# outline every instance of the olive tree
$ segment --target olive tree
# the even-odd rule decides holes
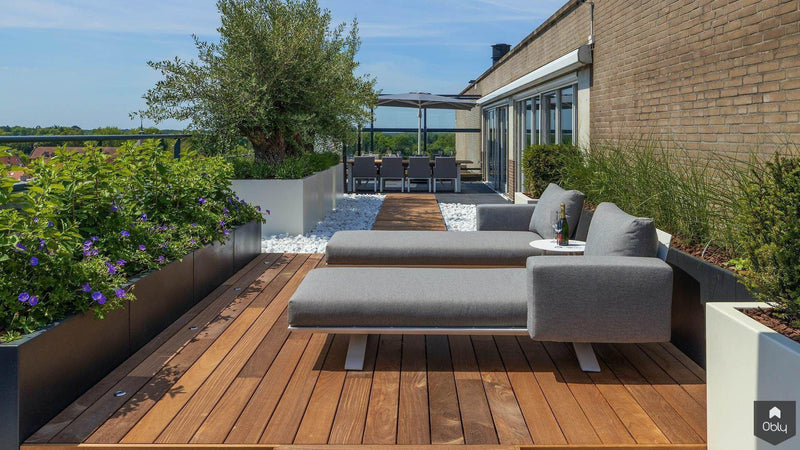
[[[300,153],[312,147],[315,139],[343,139],[353,132],[353,124],[366,122],[377,97],[374,77],[354,74],[358,64],[355,57],[360,45],[357,23],[333,25],[330,10],[320,8],[316,0],[218,0],[217,5],[221,18],[218,43],[206,42],[193,35],[198,54],[197,60],[176,59],[147,63],[164,77],[144,95],[148,107],[138,115],[160,122],[165,119],[191,120],[190,128],[208,133],[211,138],[231,145],[240,135],[251,141],[257,161],[278,162],[287,156]]]

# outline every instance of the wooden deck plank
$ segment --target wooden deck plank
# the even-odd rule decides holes
[[[342,351],[333,347],[333,343],[338,347],[347,346],[344,338],[337,339],[329,334],[328,341],[322,350],[317,353],[315,349],[307,348],[293,378],[285,390],[259,441],[263,444],[289,444],[293,442],[320,374],[328,353]]]
[[[272,385],[270,391],[282,390],[288,381],[311,337],[310,334],[295,334],[290,335],[280,350],[274,361],[264,376],[251,376],[241,373],[227,390],[219,403],[202,423],[190,442],[202,444],[211,444],[224,442],[250,400],[258,395],[258,387],[263,384],[265,379]],[[245,417],[257,418],[267,415],[262,424],[265,425],[275,406],[278,396],[274,396],[275,400],[269,405],[261,403],[258,413],[249,414]],[[264,427],[260,427],[251,442],[256,442]]]
[[[580,368],[575,355],[565,343],[544,343],[545,348],[576,400],[580,405],[601,441],[607,444],[633,444],[635,441],[624,425],[586,373]]]
[[[525,337],[521,337],[517,339],[520,344],[531,368],[547,400],[550,405],[568,444],[596,445],[602,443],[588,419],[556,368],[542,344]]]
[[[589,377],[618,416],[623,422],[629,432],[638,444],[666,444],[670,442],[649,415],[602,360],[598,360],[601,371],[596,373],[588,373]]]
[[[430,418],[431,444],[464,444],[463,432],[458,405],[455,383],[447,336],[426,336],[426,348]]]
[[[657,343],[652,343],[648,344],[640,344],[639,347],[654,361],[678,383],[700,404],[705,408],[706,404],[706,387],[705,382],[671,353]]]
[[[372,226],[372,230],[431,230],[446,231],[446,226],[434,194],[387,194]]]
[[[260,341],[275,321],[268,319],[274,315],[276,320],[285,305],[271,302],[279,292],[272,292],[268,285],[256,298],[222,333],[209,348],[181,377],[176,383],[179,389],[172,389],[169,396],[165,396],[155,403],[152,407],[125,436],[120,442],[125,443],[148,443],[153,442],[208,377],[235,346],[242,347],[246,344],[251,345]],[[299,260],[303,262],[302,267],[310,268],[314,264],[307,264],[308,257],[299,255],[289,265]],[[248,332],[254,325],[253,332]],[[263,316],[265,320],[258,320]]]
[[[425,337],[421,335],[403,335],[402,366],[400,377],[400,387],[397,440],[398,444],[408,444],[421,445],[430,444],[430,431],[425,346]]]
[[[293,382],[295,376],[302,376],[309,373],[319,358],[319,354],[326,354],[330,343],[327,334],[313,334],[305,347],[290,349],[286,357],[287,361],[282,365],[275,364],[263,379],[234,424],[224,439],[225,444],[254,444],[258,443],[282,396],[285,391],[293,392],[297,384]],[[294,332],[289,340],[294,337]],[[224,442],[221,440],[213,442]]]
[[[378,347],[379,336],[371,334],[368,338],[363,371],[347,371],[338,408],[336,412],[328,443],[337,444],[358,445],[362,442],[369,399]]]
[[[165,341],[158,339],[154,341],[162,345],[149,349],[150,354],[133,368],[122,365],[124,375],[117,372],[116,383],[107,390],[102,397],[86,408],[52,440],[59,442],[74,442],[89,441],[110,442],[102,430],[109,431],[113,428],[112,436],[118,436],[122,429],[113,426],[118,422],[112,420],[126,415],[125,420],[133,420],[137,409],[153,397],[149,392],[143,396],[138,394],[151,380],[163,393],[199,357],[199,353],[186,347],[198,345],[210,346],[214,339],[204,339],[204,330],[216,322],[221,315],[237,314],[244,308],[237,309],[231,305],[249,304],[258,292],[256,287],[270,282],[276,273],[284,268],[292,259],[293,255],[288,255],[251,262],[246,268],[249,272],[236,283],[229,286],[215,297],[209,295],[198,305],[200,312],[192,308],[188,315],[182,316],[187,320],[178,320],[159,335],[173,334]],[[129,395],[117,397],[113,394],[119,390]],[[96,439],[92,434],[100,432]],[[175,358],[183,352],[184,357]],[[75,404],[82,403],[80,398]]]
[[[494,444],[499,443],[486,396],[483,383],[474,352],[471,339],[467,336],[449,336],[450,348],[462,424],[464,432],[465,443],[469,445]]]
[[[363,444],[374,445],[396,444],[400,379],[402,340],[401,335],[381,335],[378,344],[378,349],[364,430]]]
[[[486,395],[488,401],[500,444],[513,444],[517,445],[532,444],[533,442],[518,404],[493,338],[489,336],[473,336],[472,340]]]
[[[706,374],[705,370],[671,343],[668,342],[659,344],[662,348],[671,354],[693,373],[704,382],[706,381]]]
[[[544,396],[534,375],[529,366],[515,336],[496,336],[495,340],[509,378],[534,444],[566,444],[566,440],[551,409]]]
[[[638,346],[631,344],[615,344],[615,349],[623,355],[655,389],[681,416],[705,442],[706,426],[706,408],[696,401],[690,394],[656,363]]]
[[[344,368],[349,339],[347,335],[335,335],[333,343],[324,363],[293,442],[297,444],[323,444],[327,443],[338,406],[347,372]]]
[[[675,410],[620,353],[610,345],[599,344],[594,346],[598,354],[643,408],[651,417],[671,443],[702,443],[703,439],[692,428]]]

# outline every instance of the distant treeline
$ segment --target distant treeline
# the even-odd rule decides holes
[[[115,127],[103,127],[84,130],[77,126],[71,126],[71,127],[55,125],[51,127],[0,126],[0,136],[36,136],[59,135],[134,135],[139,133],[140,129],[123,129]],[[65,145],[61,142],[52,142],[42,141],[40,142],[8,143],[3,145],[11,148],[15,150],[22,156],[30,155],[31,151],[38,146],[56,146]],[[143,132],[147,134],[180,133],[182,130],[176,130],[160,129],[153,127],[143,128]],[[104,146],[116,147],[121,145],[122,141],[116,140],[105,140],[100,143]],[[67,143],[67,146],[82,147],[86,143],[79,141],[72,143]],[[98,144],[95,140],[92,144]]]
[[[399,154],[406,156],[416,153],[418,142],[417,133],[388,133],[378,132],[374,133],[374,147],[370,149],[370,133],[362,133],[362,151],[375,153],[381,155],[386,153]],[[444,155],[451,156],[455,154],[455,133],[427,133],[427,153],[430,155]]]

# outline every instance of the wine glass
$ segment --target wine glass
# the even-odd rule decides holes
[[[551,215],[551,219],[552,227],[555,233],[554,244],[558,246],[557,236],[561,233],[562,229],[562,225],[560,219],[560,211],[552,211]]]

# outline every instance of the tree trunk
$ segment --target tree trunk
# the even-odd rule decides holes
[[[302,144],[299,133],[290,137],[295,142],[289,142],[284,134],[281,130],[275,130],[275,132],[269,135],[260,129],[249,129],[247,130],[241,130],[242,134],[249,139],[254,149],[254,156],[256,161],[266,162],[272,164],[277,164],[283,161],[286,157],[301,154],[302,152]]]

